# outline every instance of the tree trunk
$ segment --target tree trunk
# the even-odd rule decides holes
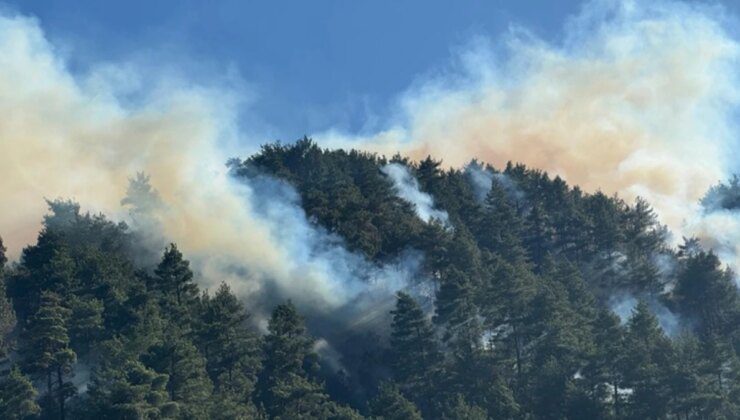
[[[50,368],[47,371],[47,393],[50,397],[52,394],[52,372]]]
[[[619,401],[618,384],[616,380],[613,383],[613,391],[614,407],[615,417],[619,417]]]
[[[60,415],[60,420],[65,420],[66,415],[65,410],[65,399],[63,383],[62,367],[57,365],[57,373],[58,387],[59,395],[58,395]]]
[[[173,353],[170,358],[170,376],[168,382],[168,390],[170,395],[170,399],[171,401],[175,401],[174,379],[175,361],[175,357]]]
[[[520,385],[521,383],[522,370],[521,365],[521,354],[519,337],[518,336],[515,325],[512,325],[513,331],[515,347],[516,356],[517,374],[517,379]]]

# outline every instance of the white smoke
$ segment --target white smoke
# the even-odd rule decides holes
[[[19,16],[0,15],[0,166],[0,230],[13,258],[17,258],[22,247],[33,242],[46,209],[44,196],[76,199],[85,209],[123,219],[129,215],[120,205],[130,178],[139,171],[148,174],[162,204],[151,209],[152,223],[166,240],[175,242],[191,261],[202,285],[209,288],[226,280],[235,292],[254,304],[260,300],[265,306],[290,297],[305,314],[310,310],[316,317],[342,310],[347,322],[364,314],[353,312],[379,301],[386,302],[415,275],[421,257],[409,252],[381,267],[346,249],[340,239],[309,223],[296,192],[287,184],[264,176],[236,181],[225,164],[227,159],[255,151],[257,142],[247,138],[237,126],[237,108],[244,103],[238,95],[216,87],[195,86],[166,73],[160,81],[142,80],[144,71],[131,64],[95,67],[85,75],[73,75],[35,20]],[[135,90],[122,92],[121,80],[138,80],[125,86]]]
[[[429,222],[434,219],[441,221],[444,225],[448,224],[448,215],[446,211],[435,208],[432,196],[420,190],[419,182],[412,176],[407,167],[398,163],[389,163],[381,168],[382,172],[393,181],[394,188],[397,195],[404,200],[414,205],[415,211],[419,218],[426,222]]]
[[[470,182],[478,201],[483,202],[491,188],[494,181],[498,183],[505,191],[507,195],[511,200],[519,202],[524,199],[524,193],[509,176],[504,173],[499,172],[495,172],[490,168],[484,167],[476,161],[473,161],[464,167],[464,171]]]
[[[491,188],[494,173],[487,168],[485,168],[476,161],[473,161],[465,166],[465,172],[472,187],[476,197],[479,202],[483,202]]]
[[[333,131],[318,137],[326,145],[353,146],[392,154],[398,150],[420,159],[431,153],[459,167],[475,156],[502,167],[509,159],[544,169],[590,191],[619,192],[624,198],[645,197],[656,207],[662,221],[685,236],[699,235],[706,243],[721,248],[725,261],[735,258],[740,229],[733,214],[704,216],[696,203],[712,183],[727,178],[733,169],[730,150],[736,145],[740,47],[729,28],[732,24],[722,10],[686,3],[668,2],[594,1],[567,24],[565,41],[555,45],[518,28],[498,47],[479,44],[460,56],[465,72],[419,82],[399,99],[401,120],[389,121],[384,131],[361,136]],[[247,139],[237,127],[237,109],[244,99],[229,90],[193,85],[169,74],[156,83],[144,79],[144,72],[132,64],[101,65],[80,76],[73,75],[34,19],[3,14],[0,18],[0,193],[0,230],[13,258],[37,235],[45,208],[43,198],[66,197],[78,200],[86,209],[124,217],[119,205],[129,177],[140,171],[148,173],[166,208],[157,213],[157,226],[192,259],[206,286],[226,281],[241,295],[293,297],[297,304],[336,311],[376,290],[391,290],[402,284],[414,270],[414,258],[379,268],[345,249],[336,238],[307,222],[294,191],[280,183],[265,197],[264,180],[236,183],[223,165],[227,158],[254,153],[258,142]],[[431,197],[421,192],[403,167],[390,170],[423,220],[446,219],[446,213],[435,209]]]
[[[732,269],[736,276],[735,279],[736,283],[740,285],[740,244],[740,214],[737,210],[721,209],[715,209],[710,212],[703,212],[697,211],[696,215],[686,221],[686,230],[690,235],[699,238],[703,247],[713,250],[718,257]]]
[[[268,230],[273,246],[279,247],[286,258],[281,267],[291,269],[285,276],[274,276],[278,273],[252,273],[251,267],[238,260],[227,261],[224,256],[198,255],[205,277],[216,278],[223,276],[224,267],[231,267],[236,277],[232,282],[237,283],[249,279],[252,290],[249,294],[259,298],[252,300],[253,305],[272,303],[280,298],[289,297],[298,303],[303,311],[317,312],[338,310],[348,303],[355,312],[352,317],[365,316],[365,303],[391,299],[395,292],[406,288],[419,273],[422,260],[420,253],[407,252],[401,255],[396,260],[381,266],[370,262],[362,255],[348,251],[344,245],[343,239],[309,222],[300,202],[300,197],[292,186],[281,180],[266,176],[257,176],[232,182],[240,192],[246,206],[251,208],[254,217]],[[215,273],[209,273],[212,263]]]
[[[508,161],[520,162],[559,176],[588,192],[617,193],[629,202],[642,196],[656,208],[661,223],[668,224],[679,241],[682,236],[711,235],[710,228],[697,221],[700,209],[697,202],[712,184],[727,178],[737,168],[732,151],[738,144],[738,105],[740,101],[740,45],[736,37],[737,20],[719,6],[708,6],[699,2],[600,0],[588,2],[566,25],[562,42],[541,39],[522,28],[512,28],[509,35],[498,40],[477,42],[457,56],[454,69],[418,81],[398,99],[397,110],[381,131],[356,134],[330,130],[316,137],[326,146],[355,146],[391,155],[397,151],[418,160],[431,154],[456,167],[466,164],[472,156],[501,168]]]
[[[674,337],[681,331],[681,324],[680,319],[676,315],[663,305],[653,299],[649,299],[647,302],[650,310],[657,319],[660,326],[665,333],[670,337]],[[630,294],[614,295],[609,304],[610,309],[619,317],[622,324],[626,324],[633,315],[638,302],[637,298]]]

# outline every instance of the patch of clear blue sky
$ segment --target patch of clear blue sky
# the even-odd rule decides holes
[[[404,0],[281,0],[245,1],[141,0],[119,1],[82,0],[67,1],[43,0],[16,0],[5,3],[22,14],[36,16],[48,37],[65,51],[71,70],[82,72],[93,63],[122,61],[142,54],[200,69],[235,70],[257,94],[254,103],[245,110],[245,119],[262,122],[271,128],[269,136],[286,140],[333,127],[354,131],[361,129],[373,115],[383,115],[397,96],[421,74],[446,65],[450,60],[452,50],[479,36],[496,39],[513,24],[525,27],[543,39],[556,40],[561,36],[564,20],[579,10],[581,0],[482,0],[472,1]]]

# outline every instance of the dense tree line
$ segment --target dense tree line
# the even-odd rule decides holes
[[[390,159],[358,151],[322,150],[306,138],[292,145],[269,144],[251,158],[229,162],[235,178],[271,175],[295,185],[310,220],[343,238],[348,248],[379,264],[413,248],[426,256],[419,282],[428,282],[434,294],[433,305],[426,305],[409,290],[398,291],[388,322],[375,338],[342,343],[342,371],[331,371],[316,352],[316,342],[300,313],[289,300],[274,308],[265,333],[258,333],[247,310],[226,283],[210,293],[200,289],[187,259],[173,243],[162,250],[153,267],[140,261],[150,244],[122,223],[82,212],[76,202],[52,201],[36,244],[25,247],[19,261],[7,267],[1,242],[2,287],[0,295],[0,418],[99,419],[250,419],[254,418],[381,419],[735,419],[740,414],[740,302],[733,275],[711,251],[703,250],[693,238],[674,250],[649,204],[641,199],[632,204],[599,192],[588,194],[538,170],[510,164],[501,170],[473,161],[464,169],[445,169],[431,157],[416,163],[397,155]],[[398,197],[380,167],[390,162],[405,164],[438,207],[449,214],[449,223],[421,221],[411,205]],[[613,312],[614,299],[630,295],[637,303],[623,320]],[[731,209],[731,198],[719,199],[736,185],[714,188],[706,201]],[[663,310],[681,321],[670,331],[660,322]],[[476,170],[492,181],[483,191],[473,178]],[[131,183],[136,191],[149,191],[141,176]]]

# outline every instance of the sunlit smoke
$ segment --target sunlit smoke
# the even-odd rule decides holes
[[[696,203],[711,184],[728,176],[733,167],[731,149],[737,144],[736,116],[739,94],[738,43],[729,30],[733,24],[721,8],[688,3],[669,2],[591,1],[565,27],[562,41],[546,41],[519,27],[512,28],[509,35],[495,42],[477,41],[458,56],[456,70],[418,81],[398,101],[397,118],[389,121],[383,131],[357,134],[329,131],[317,136],[325,146],[353,146],[391,154],[398,151],[419,160],[430,154],[458,168],[474,157],[500,167],[510,160],[554,173],[587,191],[616,192],[629,201],[640,195],[656,207],[661,221],[677,232],[684,232],[684,222],[696,213]]]
[[[388,300],[415,275],[422,257],[408,252],[383,267],[368,262],[362,256],[347,251],[340,239],[310,224],[301,207],[299,196],[290,185],[264,176],[236,181],[225,164],[229,158],[255,152],[257,144],[236,128],[236,109],[243,104],[239,96],[220,88],[193,86],[169,74],[142,87],[135,102],[119,100],[120,79],[140,77],[135,66],[123,66],[112,80],[109,68],[92,70],[86,75],[73,75],[48,41],[35,20],[17,16],[0,16],[0,111],[0,190],[4,194],[0,206],[0,230],[13,258],[18,258],[22,247],[35,241],[46,206],[43,198],[67,197],[77,201],[86,209],[121,219],[135,219],[135,211],[147,211],[145,224],[132,223],[133,228],[161,234],[161,238],[177,243],[192,263],[202,286],[213,287],[224,281],[250,304],[258,302],[265,307],[250,307],[259,317],[268,311],[270,305],[290,297],[301,311],[318,316],[342,310],[348,323],[361,315],[344,308],[351,303],[353,308],[364,308],[374,302]],[[152,191],[127,191],[129,179],[139,172],[147,174]],[[157,205],[146,204],[147,194],[156,194]],[[154,239],[146,243],[167,243]]]

